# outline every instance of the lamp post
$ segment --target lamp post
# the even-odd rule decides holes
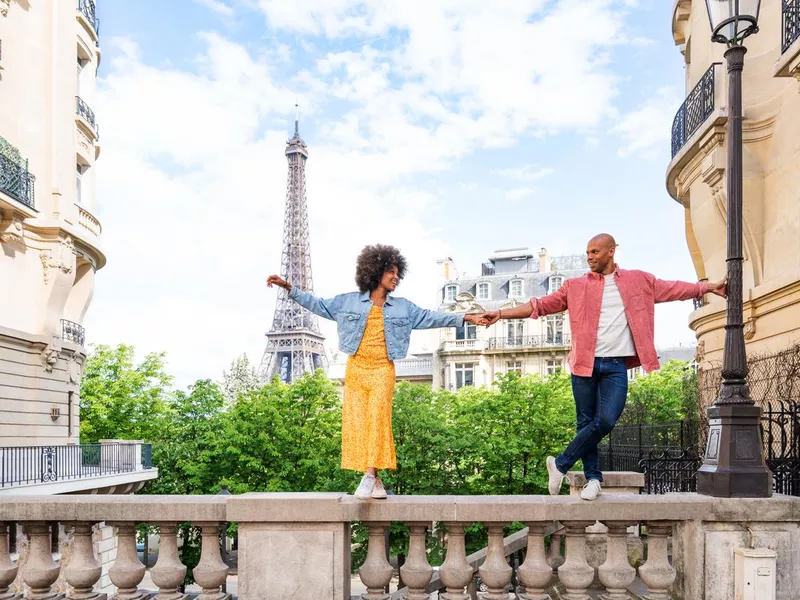
[[[742,267],[743,261],[742,224],[742,71],[746,49],[743,45],[744,39],[758,31],[759,0],[706,0],[712,32],[712,41],[727,44],[725,55],[728,75],[727,168],[727,305],[721,391],[714,405],[708,409],[709,431],[704,461],[697,474],[697,490],[700,494],[719,497],[768,497],[772,495],[772,473],[765,464],[759,429],[761,410],[752,400],[746,381],[747,369],[743,323]]]

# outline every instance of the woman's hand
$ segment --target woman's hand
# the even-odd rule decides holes
[[[268,287],[273,287],[275,285],[284,289],[287,291],[291,291],[292,284],[282,279],[277,275],[270,275],[267,279],[266,283]]]
[[[483,315],[475,314],[468,314],[464,316],[464,321],[472,323],[476,325],[484,325],[485,323],[484,318],[483,320]]]

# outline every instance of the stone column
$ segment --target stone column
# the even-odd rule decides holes
[[[668,537],[672,534],[672,524],[663,522],[647,523],[647,562],[639,567],[639,576],[648,588],[647,600],[670,600],[671,596],[669,591],[676,577],[676,571],[669,562],[667,548]]]
[[[146,568],[139,560],[136,548],[136,523],[113,523],[117,527],[118,545],[116,558],[108,573],[111,581],[117,588],[117,592],[111,600],[145,600],[147,593],[137,589],[144,576]]]
[[[627,530],[631,523],[626,521],[606,521],[605,524],[608,529],[607,536],[607,557],[604,563],[598,567],[598,574],[600,582],[605,586],[608,593],[602,596],[603,600],[629,600],[627,589],[635,579],[636,571],[628,562],[627,538]]]
[[[566,532],[566,555],[564,564],[558,568],[559,579],[566,589],[565,600],[590,600],[590,596],[586,592],[593,580],[595,571],[587,562],[586,551],[586,527],[593,525],[593,521],[564,521]]]
[[[159,525],[159,553],[157,561],[151,571],[151,578],[153,582],[160,590],[155,600],[187,600],[187,596],[179,591],[183,583],[187,568],[180,561],[177,545],[177,526],[173,523]]]
[[[202,529],[202,541],[201,556],[198,564],[193,570],[194,579],[202,588],[202,592],[197,600],[230,600],[231,595],[221,592],[221,586],[226,582],[229,568],[222,560],[220,550],[220,542],[219,537],[220,523],[215,523],[203,523],[195,524]]]
[[[0,522],[0,600],[16,600],[21,597],[9,591],[10,587],[16,578],[18,570],[18,566],[11,561],[10,557],[8,541],[8,524],[4,522]],[[11,526],[16,526],[13,522]]]
[[[488,527],[488,546],[486,558],[479,569],[480,576],[489,589],[485,597],[488,600],[508,600],[508,593],[504,590],[510,582],[513,574],[513,570],[506,561],[504,549],[503,523],[490,523]]]
[[[446,557],[440,568],[440,579],[446,588],[445,593],[439,595],[443,600],[469,600],[469,596],[464,592],[465,588],[473,578],[473,568],[466,562],[464,523],[446,522],[448,539]]]
[[[28,559],[22,570],[23,581],[30,587],[30,592],[27,597],[30,600],[54,600],[64,598],[63,594],[58,594],[52,591],[52,587],[58,578],[60,568],[53,560],[51,551],[50,528],[46,522],[36,522],[25,523],[25,532],[29,539]]]
[[[552,534],[550,538],[550,543],[548,548],[547,561],[554,572],[562,565],[564,564],[564,558],[561,552],[561,543],[563,536],[562,529]]]
[[[95,554],[93,540],[92,522],[78,522],[73,525],[72,555],[71,560],[64,573],[67,582],[72,588],[68,595],[70,599],[81,600],[105,600],[107,594],[101,594],[94,591],[94,586],[99,580],[102,572],[102,568]]]
[[[432,578],[433,570],[428,561],[426,549],[426,535],[427,523],[408,523],[409,531],[409,548],[407,560],[400,569],[401,579],[408,587],[408,593],[407,600],[429,600],[429,594],[425,591]]]
[[[393,573],[393,569],[386,558],[385,534],[391,523],[369,523],[369,534],[367,558],[364,563],[359,569],[359,576],[362,582],[367,588],[367,592],[360,597],[365,600],[385,600],[389,599],[389,594],[385,593],[385,587],[390,583]]]
[[[545,592],[552,579],[553,569],[547,561],[545,554],[544,541],[546,525],[542,523],[528,523],[528,539],[526,559],[518,571],[518,577],[525,590],[520,596],[521,600],[551,600],[551,596]]]

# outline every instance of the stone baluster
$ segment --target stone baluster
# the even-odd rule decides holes
[[[672,597],[669,591],[676,577],[676,570],[669,564],[667,546],[668,538],[672,532],[672,524],[663,523],[647,523],[647,561],[639,567],[639,577],[646,584],[648,591],[647,599],[652,600],[668,600]]]
[[[482,580],[488,587],[488,592],[485,597],[488,600],[508,600],[508,593],[504,590],[510,582],[513,575],[513,570],[505,558],[504,545],[503,524],[493,523],[488,525],[488,541],[487,554],[483,564],[478,569]]]
[[[600,582],[606,587],[607,594],[603,596],[603,600],[629,600],[629,596],[626,590],[633,582],[636,576],[636,570],[628,563],[627,534],[627,529],[632,523],[625,521],[607,521],[603,523],[608,527],[607,538],[607,544],[606,561],[598,567],[598,574]]]
[[[155,600],[186,600],[187,596],[180,591],[187,569],[180,561],[177,544],[177,528],[174,523],[158,525],[160,534],[158,560],[150,572],[152,581],[160,589]]]
[[[445,523],[448,537],[445,561],[440,568],[440,580],[447,590],[439,596],[444,600],[469,600],[469,595],[464,592],[465,588],[471,581],[473,577],[473,568],[466,562],[464,523],[449,522]]]
[[[546,559],[544,543],[546,525],[541,523],[528,523],[528,538],[526,559],[518,570],[518,578],[525,590],[520,596],[521,600],[551,600],[551,596],[545,592],[552,579],[553,569]],[[557,544],[560,546],[560,536]]]
[[[432,578],[433,570],[428,561],[425,542],[427,523],[408,523],[409,531],[409,548],[407,560],[400,569],[401,579],[408,587],[408,593],[407,600],[429,600],[429,594],[425,591]]]
[[[96,600],[105,599],[106,595],[94,592],[93,587],[100,579],[102,572],[102,567],[95,554],[92,533],[92,523],[86,522],[78,522],[73,525],[72,557],[63,575],[72,589],[69,594],[69,599],[82,600]]]
[[[30,591],[27,597],[31,600],[54,600],[63,598],[63,594],[59,594],[52,591],[52,587],[58,578],[60,568],[53,560],[51,550],[50,527],[46,522],[30,522],[25,524],[24,529],[29,541],[28,558],[22,570],[22,578],[29,587]]]
[[[586,591],[594,579],[594,569],[587,563],[586,548],[586,527],[593,525],[595,521],[568,521],[564,523],[566,530],[566,550],[565,562],[558,569],[559,579],[566,589],[565,600],[591,600]]]
[[[229,569],[221,557],[219,534],[220,523],[201,523],[202,539],[201,557],[198,564],[193,570],[193,576],[195,580],[202,588],[202,593],[198,596],[198,600],[229,600],[232,595],[221,592],[221,586],[226,582]]]
[[[391,581],[393,570],[386,557],[385,534],[391,523],[369,523],[369,529],[368,550],[365,562],[359,569],[359,576],[362,582],[367,588],[367,592],[360,597],[365,600],[387,600],[390,596],[384,591]]]
[[[9,590],[16,578],[18,570],[18,566],[11,561],[8,542],[8,530],[9,524],[5,522],[0,522],[0,600],[15,600],[20,597]],[[10,527],[16,527],[16,523],[11,523]]]
[[[148,593],[137,589],[145,574],[146,568],[139,559],[136,547],[136,523],[110,523],[117,528],[118,543],[114,564],[109,570],[110,581],[117,587],[117,592],[110,600],[144,600],[149,597]]]
[[[564,564],[564,558],[561,551],[561,544],[563,536],[563,528],[551,534],[547,557],[547,561],[551,568],[555,571],[562,565]]]

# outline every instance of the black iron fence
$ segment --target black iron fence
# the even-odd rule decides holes
[[[599,448],[601,470],[616,471],[636,471],[645,474],[645,492],[656,494],[671,492],[696,492],[696,472],[702,463],[704,447],[700,443],[697,424],[690,422],[655,425],[618,425]],[[761,420],[761,434],[766,463],[773,473],[773,488],[776,493],[800,496],[800,403],[792,401],[776,401],[765,404]]]
[[[488,345],[488,349],[525,348],[552,347],[565,347],[571,345],[571,339],[569,334],[548,334],[550,335],[528,336],[512,336],[491,338]]]
[[[85,328],[79,324],[68,320],[63,319],[61,320],[62,334],[62,339],[66,341],[72,342],[85,347]]]
[[[685,100],[677,112],[673,122],[672,131],[672,158],[676,155],[695,131],[710,117],[715,108],[715,66],[721,63],[713,63],[700,79],[694,88],[690,91]]]
[[[151,444],[139,443],[113,443],[109,444],[94,444],[45,446],[0,447],[0,488],[15,486],[57,482],[134,472],[152,468],[152,453]]]
[[[34,209],[34,187],[35,177],[28,171],[26,166],[19,164],[4,154],[0,152],[0,190],[7,194],[18,201]]]
[[[94,0],[78,0],[77,5],[77,10],[81,12],[89,23],[91,24],[97,34],[99,35],[99,21],[96,16],[96,6]]]
[[[782,52],[786,52],[796,39],[800,38],[800,0],[783,0],[782,7]]]
[[[90,124],[95,134],[99,136],[99,128],[96,122],[95,114],[84,100],[83,100],[78,96],[76,96],[76,114],[83,118],[86,122]]]

